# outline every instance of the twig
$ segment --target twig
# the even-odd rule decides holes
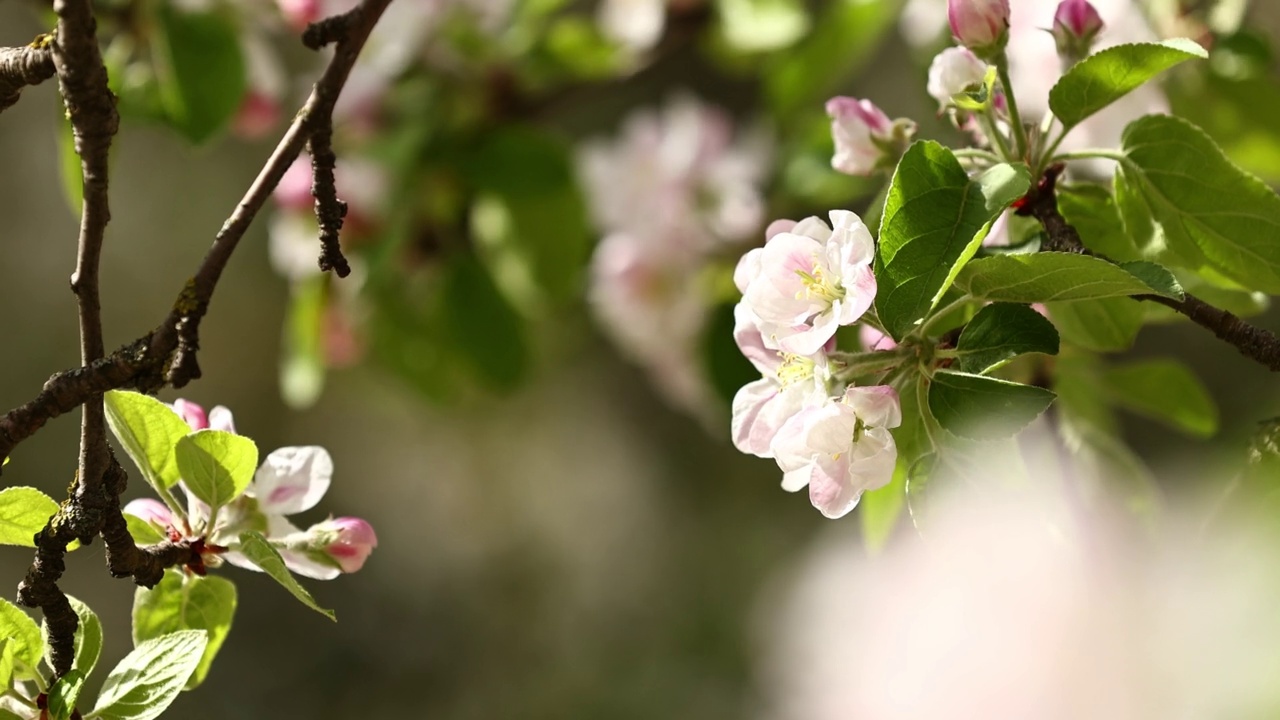
[[[23,89],[28,86],[37,85],[54,76],[55,70],[52,51],[49,46],[49,36],[45,35],[39,38],[29,46],[20,48],[0,48],[0,111],[7,109],[17,102]]]
[[[1240,353],[1273,371],[1280,371],[1280,337],[1270,331],[1251,325],[1232,313],[1212,306],[1191,294],[1184,293],[1182,300],[1152,294],[1133,296],[1135,300],[1155,302],[1170,308],[1211,332],[1220,339],[1236,348]],[[1042,246],[1044,250],[1095,255],[1085,247],[1076,229],[1066,221],[1057,208],[1055,189],[1057,180],[1065,167],[1060,164],[1049,167],[1037,186],[1027,196],[1017,210],[1018,214],[1034,216],[1046,230],[1047,238]]]

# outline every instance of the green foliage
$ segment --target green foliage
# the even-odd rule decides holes
[[[192,429],[172,408],[153,397],[130,391],[112,390],[103,395],[108,426],[150,485],[158,489],[168,489],[178,482],[181,478],[175,455],[175,447],[178,441],[190,433]]]
[[[1249,289],[1280,294],[1280,245],[1273,240],[1280,232],[1280,197],[1262,182],[1232,164],[1210,138],[1190,123],[1170,116],[1147,116],[1129,124],[1123,135],[1124,157],[1120,167],[1126,181],[1139,191],[1150,214],[1160,226],[1171,250],[1191,267],[1207,266]]]
[[[37,489],[28,487],[10,487],[0,491],[0,544],[27,547],[35,547],[34,537],[43,529],[50,519],[59,509],[57,502]]]
[[[1170,359],[1157,359],[1134,362],[1107,368],[1102,377],[1106,388],[1116,404],[1169,425],[1190,435],[1198,437],[1209,437],[1217,432],[1219,417],[1214,401],[1197,377],[1183,363]]]
[[[1117,352],[1129,349],[1133,344],[1144,322],[1145,314],[1142,304],[1127,298],[1102,298],[1090,300],[1048,303],[1047,308],[1054,324],[1065,341],[1086,349],[1099,352]]]
[[[737,51],[749,53],[774,51],[786,48],[807,34],[810,29],[810,18],[803,3],[798,0],[717,0],[716,5],[720,31],[726,44]]]
[[[307,590],[300,585],[287,568],[280,554],[262,534],[255,532],[250,532],[240,535],[240,552],[269,576],[283,586],[302,603],[332,620],[337,620],[333,611],[320,607]]]
[[[914,143],[903,156],[893,177],[881,223],[875,266],[877,282],[876,312],[890,335],[900,341],[935,305],[950,286],[958,270],[973,256],[993,221],[1005,207],[1026,192],[1031,180],[1026,166],[997,165],[972,181],[951,151],[932,141]]]
[[[87,676],[79,670],[73,669],[58,679],[48,691],[48,708],[50,720],[69,720],[76,706]]]
[[[199,144],[208,140],[224,127],[239,108],[246,89],[245,62],[241,52],[238,29],[234,20],[220,11],[185,11],[174,3],[155,3],[156,31],[153,36],[153,58],[161,107],[169,124],[191,142]]]
[[[928,408],[943,428],[959,437],[975,440],[994,440],[1011,436],[1025,427],[1050,405],[1055,396],[1050,390],[989,377],[949,371],[940,371],[934,375],[928,391]]]
[[[6,662],[0,662],[0,688],[8,687],[13,677],[26,678],[35,670],[43,652],[43,645],[39,626],[23,610],[0,597],[0,642],[5,646],[3,651],[7,657]]]
[[[156,544],[166,539],[163,533],[150,523],[127,512],[124,516],[126,520],[128,530],[136,545],[142,546]]]
[[[188,489],[193,495],[210,506],[210,517],[216,517],[217,510],[243,493],[252,480],[258,464],[258,450],[256,444],[247,437],[219,430],[200,430],[179,440],[176,447],[177,464]]]
[[[1123,296],[1154,294],[1181,299],[1181,290],[1175,278],[1165,269],[1151,263],[1136,262],[1117,265],[1098,258],[1072,253],[1041,252],[1032,254],[1003,255],[977,259],[967,264],[957,277],[956,284],[976,298],[1017,303],[1059,302]]]
[[[79,620],[74,637],[74,655],[72,667],[86,678],[90,676],[97,663],[104,642],[102,625],[97,615],[85,604],[74,597],[68,596],[69,601]],[[48,655],[49,639],[47,623],[42,622],[40,629],[45,654]]]
[[[1017,304],[996,303],[982,308],[967,325],[959,337],[956,349],[959,354],[959,369],[967,373],[981,375],[1001,366],[1018,356],[1029,353],[1057,354],[1059,347],[1059,336],[1052,323],[1029,306]]]
[[[159,584],[150,589],[140,587],[136,590],[132,615],[133,625],[132,636],[135,645],[181,630],[202,630],[207,632],[208,642],[197,666],[186,685],[189,691],[203,682],[216,655],[230,630],[237,605],[237,592],[234,584],[224,578],[213,576],[200,577],[177,570],[168,570]]]
[[[199,663],[207,643],[206,633],[197,629],[172,633],[141,643],[112,670],[106,679],[91,715],[106,720],[151,720],[159,716],[173,701],[185,685]]]
[[[864,493],[859,503],[863,541],[868,550],[873,553],[877,553],[886,545],[906,505],[907,464],[900,458],[895,468],[893,477],[889,484],[881,488]]]
[[[328,302],[330,280],[328,275],[317,275],[293,283],[286,315],[280,371],[281,394],[286,404],[295,409],[309,408],[317,401],[324,387],[325,373],[322,338],[325,312]]]
[[[1050,91],[1049,100],[1050,109],[1066,128],[1071,128],[1166,70],[1189,59],[1207,57],[1206,51],[1193,41],[1179,38],[1157,43],[1145,43],[1120,45],[1102,50],[1079,62],[1064,74]]]
[[[1115,262],[1123,262],[1141,260],[1143,256],[1130,235],[1126,232],[1115,197],[1105,187],[1094,184],[1077,184],[1060,187],[1057,198],[1059,210],[1069,224],[1076,228],[1085,247],[1091,251]]]
[[[450,340],[476,378],[489,388],[502,392],[514,391],[523,383],[531,367],[532,358],[525,334],[524,322],[510,303],[501,293],[486,270],[473,256],[459,253],[452,258],[444,278],[445,305],[448,309],[444,317]]]

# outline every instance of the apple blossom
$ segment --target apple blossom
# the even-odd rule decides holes
[[[1055,13],[1052,31],[1059,54],[1065,61],[1074,62],[1087,56],[1095,38],[1106,25],[1097,10],[1088,0],[1062,0]]]
[[[1010,22],[1010,7],[1009,0],[948,0],[948,21],[953,35],[958,42],[981,56],[992,57],[1006,44]]]
[[[168,529],[177,527],[172,511],[161,502],[150,498],[137,498],[124,505],[123,512],[138,518],[154,526],[163,532],[167,532]]]
[[[322,552],[338,563],[342,572],[353,573],[361,569],[372,551],[378,545],[376,534],[371,525],[363,519],[351,517],[339,517],[312,526],[306,533],[311,536],[321,538],[324,544]]]
[[[763,377],[742,387],[735,395],[732,404],[731,434],[735,447],[742,452],[765,458],[773,457],[771,444],[780,427],[804,406],[825,402],[830,395],[831,376],[825,353],[834,349],[834,341],[814,355],[806,356],[785,353],[766,347],[763,337],[748,309],[740,303],[735,309],[735,340],[743,354],[761,373]]]
[[[950,47],[940,52],[932,61],[928,71],[927,90],[929,95],[938,101],[940,110],[954,104],[954,96],[979,87],[985,82],[988,66],[969,49],[960,47]]]
[[[811,503],[825,516],[834,519],[844,516],[856,506],[863,492],[884,486],[891,480],[897,459],[896,445],[889,429],[901,424],[901,411],[897,393],[889,386],[849,387],[841,400],[805,407],[794,415],[778,430],[771,447],[775,460],[784,473],[782,485],[786,491],[796,492],[808,485]]]
[[[835,145],[835,153],[830,164],[838,171],[852,175],[867,175],[897,159],[892,157],[888,147],[894,140],[895,125],[872,101],[843,96],[830,98],[825,107],[827,114],[832,120],[832,133]]]
[[[758,323],[768,345],[789,353],[808,356],[817,353],[834,335],[838,326],[852,324],[870,308],[876,292],[876,282],[871,270],[875,242],[856,213],[834,209],[830,214],[832,228],[814,216],[800,222],[791,231],[774,235],[758,253],[750,253],[741,260],[734,278],[744,290],[743,302]]]

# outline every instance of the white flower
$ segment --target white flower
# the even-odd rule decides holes
[[[769,346],[796,355],[814,355],[833,337],[838,326],[853,324],[872,305],[876,290],[876,283],[870,267],[874,251],[874,242],[868,230],[857,215],[848,211],[834,210],[830,213],[832,228],[816,217],[805,218],[791,230],[773,236],[758,253],[749,253],[741,262],[734,278],[744,290],[744,303],[756,320]]]
[[[844,96],[838,96],[830,99],[826,104],[826,112],[832,120],[832,133],[835,145],[835,153],[832,159],[832,167],[838,171],[852,175],[869,175],[880,166],[886,155],[885,145],[892,140],[893,124],[883,111],[870,101]]]
[[[763,337],[748,309],[741,302],[735,309],[735,339],[741,351],[761,373],[763,377],[742,387],[733,399],[731,429],[734,445],[742,452],[765,458],[773,457],[771,443],[782,425],[805,406],[824,402],[829,398],[831,378],[825,353],[833,347],[825,347],[812,357],[785,353],[766,347]]]
[[[653,47],[661,37],[666,17],[666,0],[603,0],[598,7],[597,20],[603,34],[610,39],[620,43],[633,51],[640,52]]]
[[[896,392],[888,386],[849,387],[841,400],[801,409],[782,426],[771,444],[775,460],[784,473],[782,487],[793,493],[808,485],[812,504],[828,518],[841,518],[856,506],[863,492],[885,486],[892,478],[897,457],[896,446],[889,429],[901,424],[901,410]]]
[[[933,60],[928,71],[927,90],[929,95],[938,101],[941,110],[951,105],[953,96],[980,85],[985,81],[988,66],[971,51],[962,47],[949,47],[938,54]]]

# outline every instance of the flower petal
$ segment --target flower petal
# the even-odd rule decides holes
[[[328,490],[333,472],[333,462],[327,450],[320,446],[282,447],[270,454],[255,475],[251,489],[254,497],[258,500],[261,511],[268,515],[290,515],[314,507]]]

